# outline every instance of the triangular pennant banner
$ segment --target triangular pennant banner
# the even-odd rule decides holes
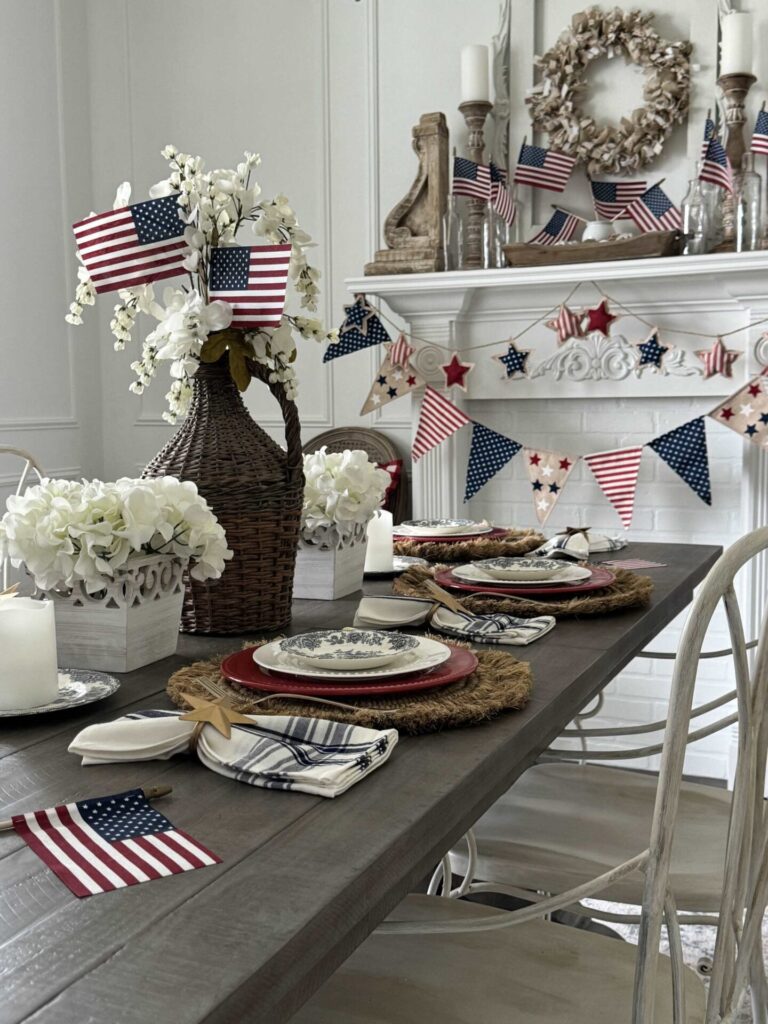
[[[468,501],[473,496],[521,450],[521,444],[478,423],[474,423],[467,472],[464,501]]]
[[[704,417],[699,417],[652,440],[649,445],[689,486],[706,503],[711,505],[711,490]]]
[[[590,454],[584,457],[603,492],[617,511],[625,529],[629,528],[632,520],[638,475],[642,454],[642,446],[634,447]]]
[[[344,307],[346,316],[339,330],[339,340],[327,346],[322,362],[326,363],[334,359],[365,348],[391,340],[381,321],[374,310],[369,307],[362,295],[352,304]]]
[[[420,417],[412,449],[412,460],[416,461],[429,451],[444,441],[463,426],[471,421],[466,414],[432,387],[426,386]]]
[[[733,430],[746,439],[762,447],[768,447],[768,379],[761,375],[756,377],[741,389],[730,396],[720,405],[709,413],[710,417]]]
[[[532,487],[535,509],[538,520],[542,524],[547,520],[561,493],[566,481],[579,458],[562,453],[525,448],[524,453],[526,467]]]
[[[406,361],[405,367],[393,360],[394,345],[387,345],[388,353],[382,363],[372,384],[367,398],[360,411],[360,416],[368,413],[410,393],[415,389],[424,386],[425,382],[410,366]]]

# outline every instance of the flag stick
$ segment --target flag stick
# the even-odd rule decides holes
[[[142,792],[147,800],[156,799],[168,795],[172,792],[172,786],[168,785],[161,785],[152,787],[143,787]],[[13,823],[11,819],[0,820],[0,831],[8,831],[13,829]]]

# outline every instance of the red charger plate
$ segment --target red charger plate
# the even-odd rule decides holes
[[[328,697],[374,696],[412,692],[442,687],[465,678],[475,670],[479,661],[473,652],[464,648],[453,648],[449,659],[427,672],[391,679],[383,678],[379,681],[367,678],[365,682],[340,683],[334,680],[326,682],[314,677],[283,676],[265,671],[253,661],[251,647],[228,656],[222,661],[221,671],[226,678],[245,687],[269,692]]]
[[[442,543],[463,542],[476,540],[497,539],[505,536],[509,531],[505,528],[497,527],[490,531],[478,534],[442,536],[441,537],[431,536],[401,535],[394,531],[394,540],[400,542],[413,541],[421,543],[424,542],[438,542]]]
[[[590,569],[592,574],[589,579],[547,586],[543,584],[539,586],[526,585],[522,587],[512,584],[508,586],[496,584],[471,584],[455,578],[451,569],[442,570],[435,575],[435,581],[442,586],[471,593],[480,592],[487,594],[492,593],[501,595],[528,596],[532,595],[553,596],[588,592],[606,587],[615,580],[615,573],[603,567],[595,567]]]

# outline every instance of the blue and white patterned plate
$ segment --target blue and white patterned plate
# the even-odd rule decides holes
[[[29,708],[0,710],[0,717],[16,717],[40,714],[69,709],[104,699],[114,693],[121,684],[115,677],[101,672],[66,668],[59,670],[59,693],[57,698],[49,703]]]
[[[506,557],[496,557],[477,561],[471,565],[495,578],[506,581],[546,580],[556,577],[563,572],[565,567],[562,561],[544,558]]]
[[[319,630],[280,640],[279,648],[281,653],[290,655],[311,666],[351,671],[386,665],[418,646],[418,638],[397,633],[375,630],[342,629],[338,630]]]
[[[272,641],[252,650],[252,656],[255,663],[269,672],[285,675],[329,681],[337,680],[352,681],[359,679],[376,681],[414,673],[428,672],[450,658],[453,649],[446,644],[426,637],[414,637],[418,646],[405,653],[395,661],[385,666],[369,668],[357,668],[353,671],[341,670],[334,664],[325,668],[310,666],[302,660],[280,650],[281,640]]]
[[[494,528],[486,522],[477,522],[469,519],[451,518],[440,518],[438,519],[419,519],[406,521],[395,527],[394,532],[399,536],[434,537],[456,535],[467,536],[490,532]]]

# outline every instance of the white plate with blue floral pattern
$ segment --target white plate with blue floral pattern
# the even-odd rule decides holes
[[[387,665],[418,646],[418,638],[402,634],[371,629],[337,629],[333,630],[316,630],[280,640],[279,645],[282,654],[288,655],[312,667],[346,671],[378,667]]]
[[[543,588],[588,579],[592,574],[591,570],[577,565],[563,564],[561,571],[557,575],[542,579],[520,579],[512,581],[508,579],[501,579],[486,572],[476,563],[469,563],[452,569],[453,576],[464,582],[476,584],[484,584],[509,587],[511,585],[523,587],[528,586]]]
[[[408,520],[395,527],[394,532],[397,536],[432,537],[440,537],[480,535],[491,531],[494,527],[486,522],[478,522],[466,519],[449,518],[441,519],[428,519]]]
[[[59,670],[59,692],[57,697],[49,703],[28,708],[0,710],[0,717],[16,717],[40,714],[69,709],[104,699],[114,693],[121,685],[115,677],[100,672],[65,668]]]
[[[450,647],[438,641],[419,636],[411,638],[417,641],[416,646],[403,654],[395,661],[383,666],[340,670],[336,668],[320,668],[308,665],[291,654],[280,651],[281,640],[272,641],[252,650],[253,661],[263,669],[279,674],[326,680],[347,680],[388,678],[418,672],[425,672],[441,664],[451,656],[452,651]],[[393,632],[387,632],[386,636],[393,636]]]

